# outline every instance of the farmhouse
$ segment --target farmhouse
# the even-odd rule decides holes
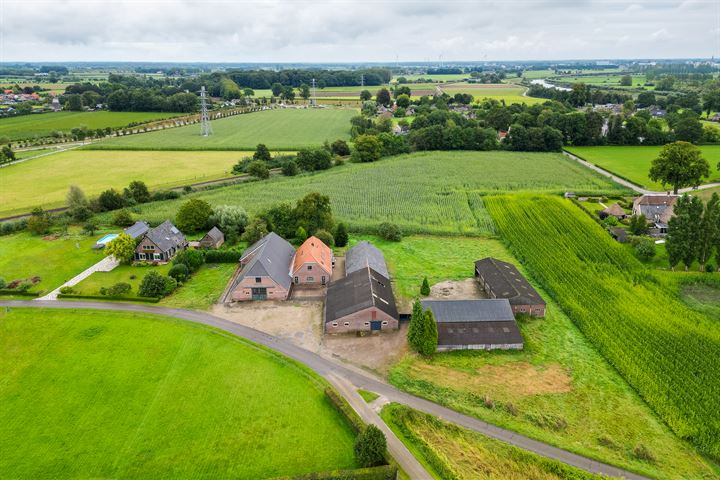
[[[390,278],[383,253],[376,247],[367,241],[361,241],[347,251],[345,257],[345,273],[348,275],[356,271],[369,267],[386,278]]]
[[[633,215],[644,215],[647,219],[654,227],[650,234],[663,235],[667,233],[668,222],[674,213],[674,206],[679,196],[675,195],[643,195],[634,200],[633,206]]]
[[[223,232],[216,227],[213,227],[209,232],[205,234],[199,242],[199,247],[208,249],[213,248],[219,248],[224,242],[224,236]]]
[[[346,275],[343,279],[335,281],[329,285],[324,310],[324,325],[326,333],[341,333],[365,331],[377,332],[391,329],[395,330],[399,328],[398,313],[391,285],[390,280],[370,267],[366,266]]]
[[[138,239],[147,233],[150,229],[149,224],[143,221],[137,221],[136,223],[129,227],[125,229],[123,233],[127,234],[134,239]]]
[[[544,317],[546,303],[537,292],[517,269],[514,265],[493,258],[489,257],[475,262],[475,275],[478,281],[488,295],[493,299],[498,298],[508,300],[514,314],[525,313],[538,317]]]
[[[323,286],[330,282],[332,274],[332,270],[335,260],[331,249],[315,236],[311,236],[299,247],[292,261],[291,275],[293,279],[293,283],[299,285]]]
[[[623,208],[617,203],[615,203],[601,211],[608,216],[614,216],[620,220],[625,219],[627,215]]]
[[[264,300],[271,299],[282,300],[287,299],[291,286],[290,271],[295,250],[291,244],[275,233],[271,232],[256,243],[247,248],[240,259],[239,269],[226,296],[232,301]]]
[[[497,299],[463,300],[425,300],[421,302],[424,309],[430,309],[434,315],[438,331],[438,351],[465,349],[482,349],[486,350],[501,349],[522,349],[524,344],[522,337],[514,317],[513,310],[507,298]]]
[[[135,260],[144,260],[158,262],[167,262],[179,251],[183,250],[188,247],[188,242],[183,234],[168,220],[145,233],[135,250]]]

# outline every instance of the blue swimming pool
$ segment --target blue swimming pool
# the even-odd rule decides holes
[[[120,234],[106,234],[96,242],[96,245],[100,245],[104,246],[115,238]]]

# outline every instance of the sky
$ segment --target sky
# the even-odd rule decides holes
[[[269,1],[111,0],[0,0],[0,62],[83,61],[240,62],[372,62],[533,60],[720,57],[720,0],[515,0],[493,1],[422,0],[404,1],[309,1],[275,0]]]

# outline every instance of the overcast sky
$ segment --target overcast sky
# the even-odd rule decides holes
[[[650,0],[646,1],[578,0],[433,1],[429,0],[397,1],[232,1],[126,0],[120,1],[0,0],[0,61],[102,61],[269,62],[437,61],[442,56],[443,60],[510,60],[701,57],[720,56],[720,0]]]

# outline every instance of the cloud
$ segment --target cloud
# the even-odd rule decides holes
[[[372,1],[328,0],[319,1],[265,0],[233,1],[223,0],[0,0],[1,61],[80,61],[84,60],[228,62],[322,62],[395,61],[396,54],[404,61],[434,59],[492,60],[711,56],[720,43],[720,2],[713,0],[634,0],[630,5],[620,0],[515,0],[511,1],[423,0]]]

